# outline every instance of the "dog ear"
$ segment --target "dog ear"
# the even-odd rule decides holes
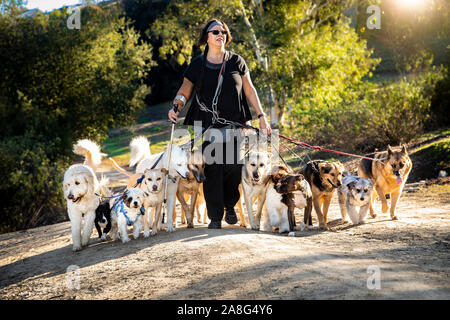
[[[352,189],[355,188],[356,184],[356,181],[353,181],[347,184],[348,189]]]
[[[161,172],[165,174],[168,174],[168,170],[165,168],[161,168]]]
[[[318,166],[321,172],[327,174],[332,170],[331,166],[327,163],[319,163]]]
[[[394,152],[389,144],[387,147],[388,156],[390,157],[393,153]]]
[[[337,168],[341,173],[345,171],[345,168],[343,164],[339,161],[335,162]]]
[[[403,143],[401,153],[405,155],[407,155],[407,151],[405,143],[404,145]]]

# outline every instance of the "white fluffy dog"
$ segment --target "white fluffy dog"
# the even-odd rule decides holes
[[[370,201],[373,189],[373,184],[371,180],[356,176],[344,175],[342,180],[342,184],[338,189],[338,197],[342,218],[343,221],[347,222],[347,212],[354,225],[355,224],[361,224],[365,223],[365,218],[368,212],[370,205]],[[360,207],[359,212],[358,212],[356,207]]]
[[[95,217],[95,211],[99,204],[99,198],[94,194],[100,190],[101,186],[95,174],[96,167],[101,163],[102,154],[98,145],[90,140],[84,139],[77,142],[74,146],[73,150],[76,154],[85,156],[84,164],[77,164],[73,165],[65,172],[63,184],[64,194],[67,204],[68,215],[71,222],[71,226],[73,245],[73,251],[79,251],[82,247],[87,245],[93,229]],[[83,215],[84,219],[83,233],[81,233]]]
[[[188,157],[185,151],[181,148],[173,144],[172,146],[170,166],[168,169],[167,204],[167,232],[174,232],[175,228],[172,224],[172,219],[176,198],[176,194],[180,177],[185,179],[190,175],[188,167]],[[131,152],[131,156],[136,155],[136,158],[130,158],[130,164],[137,163],[136,174],[144,174],[145,170],[154,167],[153,169],[167,168],[168,158],[168,149],[161,153],[149,156],[149,146],[148,141],[145,137],[139,139],[137,138],[133,139],[130,145]],[[156,219],[160,219],[160,217],[156,217]]]
[[[143,213],[144,191],[138,188],[128,188],[124,193],[122,197],[117,201],[111,200],[111,219],[112,223],[111,234],[115,241],[118,237],[119,232],[123,243],[130,241],[127,231],[127,226],[133,226],[133,235],[134,239],[137,239],[142,229],[142,215],[145,215],[145,210]]]

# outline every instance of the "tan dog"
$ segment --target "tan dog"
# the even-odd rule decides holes
[[[319,223],[319,228],[323,230],[327,230],[327,215],[332,196],[335,190],[341,185],[342,175],[344,171],[344,166],[339,161],[335,162],[328,162],[321,160],[315,160],[310,162],[303,168],[303,174],[311,187],[314,208],[318,217]],[[311,214],[312,208],[308,205],[305,209],[305,214],[306,226],[311,222]]]
[[[266,152],[250,151],[246,157],[242,169],[241,184],[248,216],[250,225],[253,230],[259,230],[261,215],[267,191],[271,170],[270,154]],[[257,211],[254,214],[252,206],[254,197],[258,199]]]
[[[368,178],[372,180],[374,184],[374,189],[370,204],[370,213],[372,217],[376,216],[374,212],[373,205],[374,200],[378,194],[379,197],[382,203],[382,212],[385,213],[389,210],[385,194],[391,194],[391,202],[390,215],[392,220],[397,220],[398,218],[395,214],[395,209],[412,167],[412,162],[407,153],[405,145],[403,145],[401,151],[393,151],[389,145],[387,151],[370,155],[367,157],[373,157],[375,160],[362,159],[359,165],[358,171],[358,175],[364,178]]]
[[[150,226],[152,226],[151,235],[155,235],[161,228],[161,222],[159,218],[161,215],[161,211],[164,199],[164,194],[163,190],[166,177],[168,170],[164,168],[156,169],[145,169],[143,174],[131,174],[122,168],[111,158],[109,158],[115,168],[120,172],[130,177],[127,184],[127,189],[136,187],[142,190],[145,196],[143,205],[147,214],[143,219],[143,223],[144,237],[148,237],[150,234]]]
[[[197,207],[197,199],[200,189],[203,189],[201,185],[206,179],[204,172],[206,163],[201,151],[195,151],[190,154],[188,164],[189,174],[186,179],[180,179],[178,186],[176,195],[182,207],[181,223],[185,223],[187,218],[187,228],[193,228],[194,226],[193,221],[194,211]],[[175,207],[172,218],[173,216],[173,223],[175,223],[176,217]],[[190,205],[186,204],[190,197]]]
[[[163,168],[159,169],[146,169],[141,183],[136,186],[144,191],[145,198],[144,199],[144,206],[146,213],[147,213],[143,219],[143,223],[144,237],[148,237],[150,234],[149,226],[152,226],[152,230],[151,234],[154,235],[161,229],[161,219],[159,219],[164,199],[164,190],[165,180],[168,173],[167,169]],[[132,179],[130,179],[129,184],[134,183]]]

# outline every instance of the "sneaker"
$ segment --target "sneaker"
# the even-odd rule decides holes
[[[237,223],[238,219],[233,207],[229,208],[226,208],[225,220],[228,224],[233,225]]]
[[[221,229],[221,221],[211,221],[208,226],[208,229]]]

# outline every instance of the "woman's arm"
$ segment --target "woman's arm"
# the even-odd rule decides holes
[[[176,122],[179,111],[185,106],[185,102],[181,99],[177,97],[181,95],[184,96],[186,102],[188,101],[191,96],[192,92],[194,88],[194,84],[189,80],[186,78],[184,78],[183,83],[178,91],[175,99],[174,99],[173,103],[178,105],[178,111],[176,114],[171,108],[169,111],[168,115],[169,119],[173,122]]]
[[[258,116],[259,116],[260,126],[261,129],[266,130],[267,134],[271,134],[271,129],[266,119],[262,109],[260,101],[255,88],[251,80],[249,71],[242,77],[243,83],[243,89],[246,97],[250,104],[253,108]]]

